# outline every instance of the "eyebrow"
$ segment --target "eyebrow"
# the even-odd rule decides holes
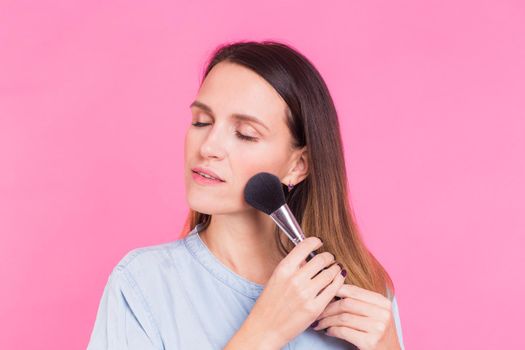
[[[266,129],[266,130],[270,131],[270,129],[261,121],[257,118],[256,117],[244,114],[237,113],[233,113],[231,116],[234,118],[241,120],[245,120],[254,122],[260,125]],[[200,108],[209,113],[213,115],[214,114],[211,108],[207,105],[197,100],[196,100],[188,107],[196,107]]]

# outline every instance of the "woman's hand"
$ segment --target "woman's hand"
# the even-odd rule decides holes
[[[343,298],[329,304],[323,312],[318,316],[319,323],[313,330],[319,330],[324,329],[327,335],[343,339],[355,345],[361,350],[401,350],[398,339],[392,312],[392,304],[389,299],[380,294],[354,285],[344,284],[335,295]]]
[[[319,253],[306,263],[306,259],[310,252],[322,246],[322,241],[316,237],[308,237],[296,245],[278,265],[269,279],[263,291],[254,305],[233,343],[238,344],[243,344],[245,348],[252,348],[250,342],[263,344],[269,348],[280,349],[309,327],[316,318],[320,315],[343,285],[345,279],[341,274],[341,267],[335,263],[334,256],[328,252]]]

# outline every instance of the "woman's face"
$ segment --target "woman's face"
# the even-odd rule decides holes
[[[254,175],[262,171],[269,172],[279,177],[282,183],[297,179],[292,175],[288,176],[301,152],[291,148],[292,139],[288,128],[285,123],[285,113],[286,103],[270,84],[254,72],[243,66],[223,61],[214,67],[201,85],[194,103],[190,107],[191,122],[188,119],[188,127],[185,138],[185,184],[188,205],[194,210],[207,214],[222,214],[243,211],[248,209],[253,210],[244,200],[243,191],[248,180]],[[194,174],[192,170],[195,166],[211,170],[225,181],[217,184],[203,184],[193,178]],[[235,116],[238,114],[248,115],[257,119],[261,123]],[[195,126],[191,123],[204,123],[202,126]]]

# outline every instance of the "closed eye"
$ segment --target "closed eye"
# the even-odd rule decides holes
[[[244,141],[255,142],[257,142],[257,138],[244,135],[237,131],[235,132],[238,138]],[[194,122],[191,124],[196,127],[203,127],[209,125],[210,125],[210,123]]]

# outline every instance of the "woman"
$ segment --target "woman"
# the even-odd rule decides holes
[[[347,180],[337,113],[325,83],[316,69],[304,56],[288,45],[272,41],[258,42],[239,42],[219,47],[214,53],[206,69],[195,101],[190,105],[192,120],[185,137],[185,174],[186,198],[190,209],[183,235],[173,242],[134,249],[127,254],[112,271],[102,297],[88,349],[320,349],[403,349],[401,326],[393,284],[387,272],[366,248],[361,238],[348,201]],[[288,204],[308,238],[295,246],[267,215],[248,205],[243,199],[243,190],[249,178],[262,171],[273,173],[281,179]],[[306,257],[314,249],[318,254],[306,263]]]

